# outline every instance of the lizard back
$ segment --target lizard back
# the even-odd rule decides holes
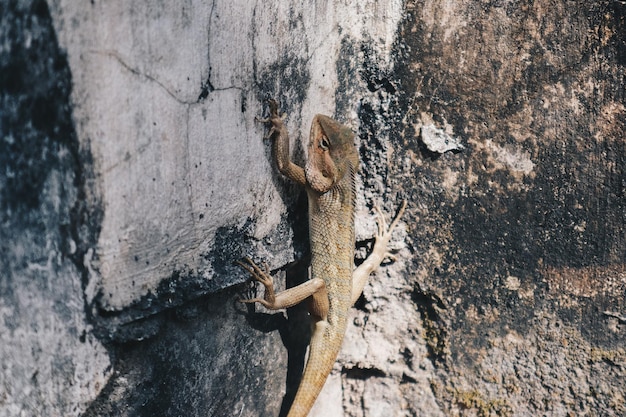
[[[354,265],[354,217],[356,193],[355,188],[355,168],[350,163],[343,178],[329,190],[324,193],[320,193],[308,187],[310,239],[311,243],[311,278],[320,278],[325,281],[328,310],[324,317],[317,317],[312,311],[312,335],[307,363],[298,390],[288,417],[306,416],[320,392],[332,368],[341,346],[347,323],[348,313],[351,306],[352,276]]]

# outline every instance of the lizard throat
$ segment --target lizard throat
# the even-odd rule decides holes
[[[320,193],[324,193],[331,189],[336,182],[337,182],[337,178],[334,176],[330,177],[326,176],[313,166],[307,163],[305,167],[305,174],[307,181],[312,188],[316,191]]]

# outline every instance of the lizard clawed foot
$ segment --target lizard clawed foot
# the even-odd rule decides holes
[[[242,261],[237,261],[235,262],[249,272],[255,280],[261,283],[265,288],[265,294],[263,299],[257,298],[238,300],[243,303],[253,303],[258,302],[267,308],[272,309],[275,303],[275,294],[273,280],[270,274],[268,265],[263,262],[263,270],[258,266],[248,257],[244,257]]]
[[[270,138],[277,130],[275,126],[284,120],[287,114],[279,114],[277,101],[273,99],[268,99],[269,108],[270,112],[269,117],[265,118],[261,118],[255,115],[255,121],[266,124],[271,123],[272,125],[270,129],[267,134],[263,136],[264,141]]]
[[[397,225],[406,208],[407,203],[406,199],[401,203],[401,207],[389,226],[382,211],[378,205],[373,208],[376,212],[377,225],[378,227],[376,237],[375,247],[381,248],[383,259],[388,259],[392,261],[396,260],[395,256],[387,250],[387,247],[392,235],[393,231]]]

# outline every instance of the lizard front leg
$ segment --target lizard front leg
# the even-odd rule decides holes
[[[377,218],[377,231],[375,243],[372,252],[366,259],[353,273],[352,293],[351,297],[352,305],[357,301],[361,294],[369,276],[373,272],[378,268],[385,258],[395,259],[393,255],[388,251],[388,245],[393,231],[404,212],[406,207],[406,200],[404,200],[397,214],[388,227],[383,213],[378,206],[375,207]]]
[[[306,185],[306,180],[303,168],[291,161],[289,143],[289,138],[287,130],[284,124],[284,119],[285,115],[280,115],[278,109],[278,103],[273,99],[268,100],[270,113],[267,119],[255,118],[259,122],[270,125],[270,129],[264,139],[270,139],[273,143],[273,152],[276,165],[281,173],[302,186]]]
[[[250,259],[246,257],[241,261],[236,262],[249,272],[255,280],[261,283],[265,288],[264,299],[258,298],[239,300],[244,303],[253,303],[258,302],[268,309],[275,310],[291,307],[299,303],[312,296],[314,301],[318,299],[318,295],[325,294],[325,285],[323,280],[319,278],[315,278],[307,281],[295,287],[286,290],[279,293],[275,293],[273,279],[266,264],[263,270]]]

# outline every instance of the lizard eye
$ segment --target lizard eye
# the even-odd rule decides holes
[[[319,145],[319,146],[322,150],[326,151],[329,149],[330,145],[328,139],[325,137],[324,137],[320,140]]]

